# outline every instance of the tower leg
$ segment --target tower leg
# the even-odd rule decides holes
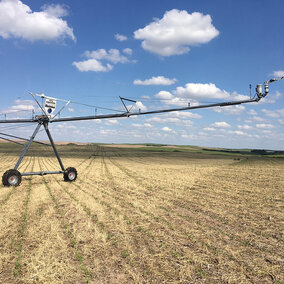
[[[41,122],[39,122],[37,127],[36,128],[27,145],[23,151],[21,155],[14,168],[14,170],[17,170],[25,155],[32,143],[39,130],[41,126]]]
[[[44,122],[43,125],[44,123],[44,127],[48,137],[53,148],[55,154],[62,170],[63,171],[65,171],[65,169],[61,160],[58,152],[56,148],[53,140],[49,130],[48,127],[48,122]]]

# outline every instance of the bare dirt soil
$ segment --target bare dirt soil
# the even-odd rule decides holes
[[[64,165],[76,167],[78,171],[78,179],[73,183],[64,182],[61,175],[24,177],[20,187],[0,187],[0,283],[284,283],[284,240],[283,236],[284,206],[284,159],[221,155],[208,155],[201,153],[169,152],[153,153],[92,145],[81,146],[61,146]],[[56,158],[39,150],[30,150],[38,155],[26,157],[20,167],[20,172],[58,169]],[[17,159],[16,151],[0,152],[0,167],[1,175],[8,169],[13,167]]]

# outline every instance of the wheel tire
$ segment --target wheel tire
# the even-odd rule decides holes
[[[21,182],[22,178],[21,173],[19,171],[14,169],[10,169],[3,174],[2,178],[2,182],[4,186],[19,186]]]
[[[73,167],[69,167],[65,170],[64,175],[64,181],[68,182],[72,182],[76,180],[77,176],[77,170]]]
[[[8,186],[7,179],[6,174],[7,176],[7,171],[3,174],[2,178],[2,182],[3,186]]]

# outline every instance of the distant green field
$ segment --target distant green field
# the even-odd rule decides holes
[[[161,144],[147,143],[145,144],[135,144],[135,147],[131,144],[118,145],[112,144],[111,147],[105,147],[107,152],[109,148],[110,152],[114,150],[124,156],[139,155],[143,156],[154,155],[159,153],[163,155],[181,155],[194,156],[197,158],[219,156],[217,157],[231,158],[229,157],[236,158],[256,157],[260,158],[262,157],[275,158],[284,158],[284,151],[279,151],[256,149],[240,149],[210,148],[186,145],[169,145]],[[104,146],[107,144],[99,143],[92,143],[85,145],[78,145],[75,143],[69,143],[65,145],[57,145],[58,150],[63,157],[89,157],[93,155],[92,151],[94,145],[100,146]],[[53,156],[54,154],[51,147],[35,144],[32,145],[27,154],[29,156]],[[0,143],[0,153],[9,153],[9,155],[14,155],[18,156],[22,152],[23,147],[19,145],[11,143]]]
[[[185,145],[181,146],[170,145],[154,144],[141,144],[141,148],[137,148],[142,151],[159,152],[185,152],[198,153],[218,155],[243,155],[248,156],[246,155],[274,157],[283,158],[284,156],[284,151],[263,150],[261,149],[233,149],[213,148],[215,149],[195,146],[189,146]]]

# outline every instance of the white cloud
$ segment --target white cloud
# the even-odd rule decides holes
[[[265,115],[273,118],[277,118],[284,117],[284,109],[274,110],[273,111],[265,109],[262,109],[262,111]]]
[[[222,121],[223,122],[216,122],[211,125],[212,127],[223,128],[229,128],[232,126],[226,122]]]
[[[84,72],[88,71],[101,72],[105,72],[109,71],[113,69],[113,66],[109,64],[108,64],[105,66],[99,61],[95,59],[87,59],[89,60],[78,62],[73,62],[72,65],[74,65],[79,71]]]
[[[24,100],[18,99],[13,102],[16,103],[12,106],[1,111],[0,110],[0,114],[8,114],[19,113],[23,112],[24,113],[26,112],[35,110],[35,102],[31,100]]]
[[[30,7],[18,0],[2,0],[0,3],[0,36],[6,39],[13,37],[16,38],[20,38],[31,41],[41,40],[46,41],[61,39],[68,37],[75,41],[76,40],[72,28],[68,26],[67,22],[61,19],[64,16],[68,14],[66,6],[58,5],[44,5],[41,12],[33,12]]]
[[[136,110],[146,111],[147,109],[147,108],[142,102],[138,101],[137,101],[134,108]]]
[[[68,15],[68,7],[65,5],[56,4],[52,4],[48,5],[46,4],[42,6],[42,10],[49,15],[59,18],[57,17],[63,17]]]
[[[211,83],[188,83],[184,87],[178,86],[172,93],[167,91],[161,91],[155,95],[155,97],[161,99],[165,104],[169,104],[179,106],[186,106],[189,102],[191,106],[199,105],[198,100],[207,99],[217,99],[238,101],[239,100],[245,100],[249,98],[248,96],[242,95],[235,92],[230,93],[224,90],[217,88],[215,84]],[[226,112],[232,114],[240,114],[244,109],[243,105],[236,107],[232,107],[226,110],[225,108],[218,112]]]
[[[124,51],[123,52],[128,55],[132,55],[133,52],[131,48],[126,48],[122,50]]]
[[[131,112],[138,111],[136,112],[142,111],[146,111],[147,109],[147,108],[141,101],[137,101],[135,104],[131,105],[127,105],[128,110],[131,110]]]
[[[217,88],[215,84],[211,83],[204,83],[206,84],[198,83],[189,83],[182,87],[177,87],[175,91],[174,90],[174,94],[181,98],[204,99],[226,99],[241,100],[245,100],[249,98],[248,96],[243,95],[239,94],[236,92],[230,93],[224,90]]]
[[[146,123],[142,124],[132,124],[133,127],[142,128],[152,128],[153,126],[153,125],[149,123]]]
[[[238,125],[238,127],[237,125],[238,129],[248,130],[252,129],[252,126],[246,125]]]
[[[250,115],[256,116],[257,114],[257,113],[254,109],[250,109],[247,113]]]
[[[279,91],[276,91],[275,94],[270,94],[267,96],[261,99],[258,103],[259,104],[269,104],[267,103],[271,104],[275,103],[282,95]]]
[[[192,140],[196,140],[200,141],[200,137],[198,135],[192,134],[183,134],[182,133],[181,138],[185,139],[189,140],[188,139]],[[207,133],[199,133],[199,135],[207,135]]]
[[[161,114],[156,116],[152,116],[152,117],[146,119],[146,122],[161,124],[173,124],[184,127],[192,127],[194,123],[186,117],[180,117],[176,114],[178,113],[170,113],[166,114]]]
[[[156,19],[151,23],[143,28],[139,29],[134,32],[134,38],[142,40],[142,46],[145,50],[164,56],[178,55],[186,53],[190,50],[189,46],[197,45],[208,42],[217,36],[219,32],[211,23],[212,20],[210,15],[203,15],[202,13],[196,12],[190,14],[184,10],[172,9],[174,10],[166,11],[162,19]]]
[[[263,122],[267,120],[263,118],[258,116],[254,116],[252,118],[254,121]]]
[[[116,35],[115,33],[115,38],[119,41],[126,41],[127,40],[127,36],[123,35],[117,33]]]
[[[99,133],[103,135],[117,135],[120,133],[116,130],[110,129],[101,129]]]
[[[68,108],[69,113],[70,112],[74,112],[75,110],[72,108]]]
[[[146,95],[140,97],[143,99],[147,99],[145,100],[151,99],[151,97]]]
[[[161,116],[155,116],[146,120],[146,121],[156,123],[173,123],[177,124],[177,123],[181,122],[181,120],[177,118],[167,117],[168,116],[163,116],[159,115]]]
[[[144,81],[138,79],[134,80],[133,84],[138,85],[171,85],[178,81],[174,78],[172,79],[167,78],[163,76],[158,76],[156,77],[152,76],[152,78],[144,80]]]
[[[279,77],[283,77],[284,75],[284,71],[282,70],[278,70],[280,71],[274,71],[272,75],[272,76]]]
[[[233,131],[229,130],[228,133],[228,134],[232,134],[234,135],[247,137],[252,138],[259,139],[260,137],[260,136],[256,134],[252,134],[244,132],[239,130],[235,130]]]
[[[274,133],[270,130],[261,130],[261,133],[267,134],[271,134]]]
[[[118,49],[111,49],[108,51],[107,51],[104,49],[97,49],[99,50],[90,51],[86,51],[84,54],[85,57],[98,60],[103,60],[103,59],[111,62],[115,64],[118,63],[124,63],[129,62],[129,60],[126,56],[122,55]]]
[[[212,127],[206,127],[202,129],[205,131],[216,131],[216,129]]]
[[[114,64],[121,63],[126,63],[131,61],[127,57],[123,55],[122,55],[118,49],[109,49],[111,50],[107,51],[104,49],[97,49],[99,50],[90,51],[86,51],[83,55],[88,59],[84,61],[74,62],[73,61],[72,65],[76,66],[78,70],[82,72],[84,71],[105,72],[109,71],[113,69],[113,65],[112,65],[108,63],[104,65],[101,61],[108,61]]]
[[[132,107],[132,111],[146,111],[147,109],[147,107],[141,102],[137,101],[133,107]],[[130,105],[128,108],[129,110],[131,107]]]
[[[244,112],[245,108],[245,107],[241,105],[238,105],[234,106],[229,106],[214,108],[214,111],[219,113],[223,113],[227,115],[239,115]]]
[[[160,91],[159,93],[154,96],[162,100],[170,100],[174,98],[174,97],[170,92],[166,91]]]
[[[275,126],[271,124],[267,124],[263,123],[261,124],[256,124],[256,127],[260,129],[268,129],[275,128]]]
[[[228,131],[229,134],[233,134],[242,135],[246,135],[246,133],[242,131],[236,130],[234,131]]]
[[[202,116],[198,114],[189,112],[187,111],[183,111],[181,112],[172,112],[168,114],[171,117],[175,117],[183,119],[192,118],[198,119],[202,118]]]
[[[117,119],[107,119],[105,123],[107,125],[118,125],[119,123]]]
[[[61,124],[57,125],[58,128],[63,129],[76,129],[78,128],[74,125],[69,125],[66,123]]]
[[[162,130],[166,132],[172,132],[173,130],[171,128],[167,127],[163,127]]]
[[[161,91],[155,95],[155,97],[160,99],[163,103],[169,105],[173,105],[177,106],[182,107],[188,106],[189,101],[191,106],[192,106],[200,104],[195,100],[191,100],[183,98],[180,98],[171,94],[170,92],[166,91]]]

